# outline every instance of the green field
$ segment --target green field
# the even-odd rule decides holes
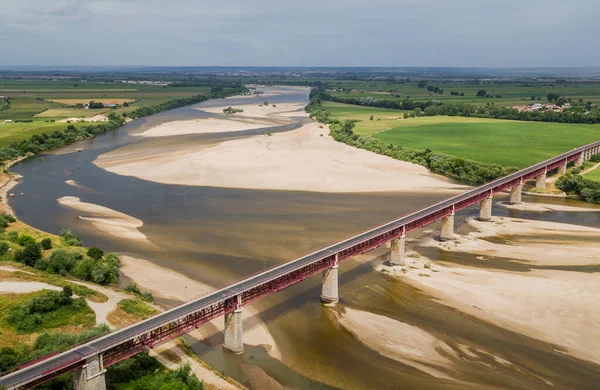
[[[438,116],[402,119],[402,111],[373,108],[328,102],[324,102],[324,107],[336,118],[357,120],[354,132],[361,135],[370,135],[381,140],[414,149],[427,149],[467,159],[510,166],[525,167],[571,149],[600,139],[600,125],[561,124],[557,123],[511,121],[504,120]],[[369,120],[370,115],[374,115],[374,120]]]
[[[546,102],[546,98],[549,93],[553,93],[576,100],[591,101],[595,103],[600,102],[600,84],[594,83],[573,82],[565,83],[537,82],[532,81],[526,82],[482,81],[478,82],[472,81],[464,82],[431,79],[427,80],[427,84],[444,90],[443,94],[435,93],[419,87],[416,81],[403,82],[380,80],[334,80],[328,82],[329,93],[336,97],[371,97],[375,99],[410,99],[416,101],[436,100],[451,103],[466,103],[479,105],[489,103],[504,106],[531,103],[531,97],[540,98],[539,102]],[[477,93],[480,89],[484,89],[490,97],[476,97]],[[459,96],[451,95],[451,91],[457,92]]]
[[[598,168],[589,172],[582,176],[586,179],[595,181],[600,182],[600,168]]]
[[[4,121],[0,121],[0,147],[6,146],[13,142],[28,138],[33,135],[46,133],[49,134],[55,131],[61,131],[65,129],[67,125],[66,123],[36,121],[25,123],[4,123]]]
[[[0,96],[9,96],[11,104],[10,109],[0,111],[0,120],[30,119],[35,120],[57,120],[74,117],[89,117],[100,114],[107,114],[111,112],[118,114],[128,113],[140,107],[155,105],[174,99],[189,97],[211,91],[209,87],[202,86],[188,87],[174,87],[151,85],[145,85],[99,82],[89,82],[83,83],[72,80],[15,80],[7,79],[0,82]],[[76,109],[74,105],[55,101],[64,99],[71,100],[80,100],[86,102],[93,100],[97,101],[130,100],[129,107],[108,108],[92,110]],[[0,105],[5,102],[0,99]]]

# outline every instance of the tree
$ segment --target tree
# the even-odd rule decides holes
[[[95,260],[99,260],[103,257],[104,253],[103,250],[100,249],[96,247],[90,247],[87,252],[87,256]]]
[[[547,98],[550,103],[551,102],[558,99],[560,96],[561,95],[552,92],[547,95]]]
[[[4,255],[8,250],[9,248],[9,244],[6,242],[2,241],[1,243],[0,241],[0,256]]]
[[[373,115],[370,115],[369,121],[370,119],[372,121],[374,119]]]
[[[31,267],[35,266],[37,260],[42,258],[41,248],[39,244],[35,243],[36,244],[27,244],[24,249],[16,251],[14,257],[15,261],[20,262],[26,265]]]
[[[75,260],[74,256],[70,253],[64,250],[55,250],[50,256],[49,260],[51,269],[55,272],[61,275],[66,275],[72,269],[75,264]]]
[[[41,240],[40,244],[42,248],[42,249],[47,250],[52,249],[52,242],[50,238],[46,238],[42,240]]]
[[[532,95],[530,100],[534,101],[536,98],[534,95]]]
[[[478,91],[476,95],[478,97],[486,97],[487,95],[487,93],[485,89],[482,89],[478,90]]]
[[[17,244],[18,244],[21,246],[25,246],[28,244],[32,244],[36,243],[36,240],[32,237],[28,235],[24,234],[20,236],[19,236],[17,240]]]

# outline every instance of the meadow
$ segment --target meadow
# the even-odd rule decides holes
[[[113,112],[117,114],[129,113],[138,108],[155,105],[176,99],[188,97],[209,92],[211,87],[204,86],[182,87],[174,87],[155,85],[124,84],[116,82],[81,82],[61,79],[56,81],[33,79],[1,79],[0,84],[0,96],[10,97],[11,104],[9,109],[0,110],[0,120],[32,120],[40,122],[78,117],[92,117],[96,115]],[[92,100],[102,102],[111,102],[128,103],[128,107],[108,108],[84,110],[75,108],[76,103],[86,103]]]
[[[335,97],[350,97],[354,98],[369,97],[376,99],[409,99],[422,102],[432,100],[442,101],[448,103],[463,103],[480,105],[488,103],[503,106],[521,105],[530,103],[532,95],[538,101],[544,103],[549,93],[553,93],[576,100],[590,101],[594,103],[600,102],[600,83],[582,82],[554,83],[548,82],[534,82],[476,81],[463,82],[448,80],[427,80],[427,85],[421,89],[416,81],[403,82],[380,80],[333,80],[328,82],[328,89],[330,94]],[[427,86],[438,87],[443,90],[443,94],[435,93],[427,90]],[[477,92],[484,89],[489,97],[477,97]],[[457,92],[456,96],[450,93]]]
[[[50,122],[37,121],[20,123],[6,123],[2,120],[0,123],[0,147],[4,147],[14,142],[29,138],[34,135],[40,135],[44,133],[49,134],[55,131],[63,131],[67,125],[66,123]]]
[[[586,179],[591,180],[598,182],[600,182],[600,168],[598,168],[591,171],[582,176]]]
[[[403,111],[356,106],[330,102],[323,102],[325,109],[337,118],[357,121],[353,130],[357,135],[372,136],[383,141],[413,149],[426,149],[466,159],[509,166],[525,167],[571,149],[600,139],[600,125],[588,125],[514,121],[490,119],[439,116],[402,119]]]

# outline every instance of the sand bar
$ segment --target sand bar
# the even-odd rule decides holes
[[[58,202],[62,205],[76,210],[83,213],[78,217],[82,220],[90,222],[95,228],[115,237],[124,238],[141,241],[147,241],[146,236],[138,230],[144,224],[141,220],[120,212],[111,209],[106,207],[90,203],[82,202],[79,197],[66,196],[58,199]]]

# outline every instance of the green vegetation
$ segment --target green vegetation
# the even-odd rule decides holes
[[[598,181],[586,179],[584,176],[568,174],[559,178],[556,183],[556,187],[568,194],[576,195],[581,200],[592,203],[600,203],[600,182]]]
[[[368,150],[400,160],[407,161],[422,165],[434,172],[459,180],[475,184],[480,184],[508,174],[517,170],[517,167],[505,167],[495,164],[490,164],[451,156],[426,149],[422,150],[406,148],[400,145],[385,142],[372,137],[362,136],[353,132],[356,123],[347,119],[343,121],[333,118],[331,114],[325,110],[321,103],[320,89],[313,89],[310,102],[306,109],[318,122],[330,124],[331,134],[334,139],[352,146]]]
[[[222,83],[212,80],[212,86],[206,83],[192,87],[177,87],[175,91],[166,86],[135,84],[134,88],[124,88],[121,82],[86,84],[85,88],[80,88],[79,84],[61,81],[52,82],[47,80],[28,81],[2,80],[0,87],[0,95],[9,96],[2,101],[0,107],[0,162],[10,161],[22,156],[33,155],[41,152],[70,144],[76,141],[114,130],[125,123],[125,118],[137,118],[176,108],[198,103],[213,98],[220,98],[247,91],[240,83]],[[105,115],[109,121],[99,122],[57,123],[56,120],[74,117],[91,117],[99,114]],[[103,102],[112,100],[123,102],[116,107],[108,108]],[[83,109],[82,102],[97,101],[88,109]]]
[[[143,319],[147,318],[157,313],[157,310],[149,306],[145,303],[141,301],[133,299],[124,299],[118,302],[118,308],[122,310],[127,313]]]
[[[506,166],[514,165],[522,168],[564,152],[570,149],[598,140],[600,127],[593,125],[529,122],[476,118],[442,116],[399,119],[399,111],[394,110],[342,104],[331,102],[323,102],[322,106],[335,119],[352,121],[355,125],[352,130],[356,134],[363,136],[371,136],[384,142],[409,148],[430,150],[467,159]],[[375,121],[368,120],[370,115],[375,116]]]
[[[224,113],[227,114],[233,114],[243,112],[243,109],[232,108],[231,106],[224,109],[223,110]]]
[[[0,374],[15,368],[20,364],[36,359],[54,352],[63,350],[86,341],[103,335],[109,333],[110,329],[105,325],[101,325],[84,331],[80,334],[71,334],[59,332],[47,333],[42,333],[36,338],[31,347],[21,346],[16,348],[4,347],[0,349]]]
[[[593,181],[598,182],[600,182],[600,169],[595,169],[591,171],[590,171],[584,175],[583,176],[584,179]]]
[[[72,299],[73,290],[68,286],[65,286],[62,292],[52,291],[45,291],[41,293],[34,293],[32,298],[26,302],[20,303],[23,299],[29,298],[31,294],[21,294],[10,304],[5,309],[9,313],[2,319],[8,324],[15,328],[18,332],[25,333],[29,333],[45,329],[52,329],[72,325],[77,325],[87,327],[92,326],[95,322],[95,314],[88,306],[83,298]]]
[[[108,368],[106,375],[107,390],[167,390],[171,389],[184,390],[200,390],[204,389],[203,383],[198,380],[192,372],[189,365],[185,365],[176,370],[165,370],[158,362],[155,358],[151,357],[146,353],[142,353]]]
[[[80,240],[79,236],[75,234],[70,230],[66,229],[62,229],[59,234],[60,236],[63,240],[66,245],[71,246],[82,246],[82,242]]]
[[[138,284],[129,284],[125,289],[125,291],[132,293],[138,296],[147,301],[152,302],[154,301],[152,294],[149,292],[142,292],[137,285]]]

